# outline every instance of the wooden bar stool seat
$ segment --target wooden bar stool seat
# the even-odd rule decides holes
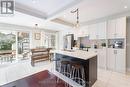
[[[71,75],[70,73],[71,77],[72,81],[73,80],[84,87],[85,87],[86,83],[85,80],[85,76],[84,67],[79,63],[71,63],[72,66],[71,71]]]
[[[61,61],[60,68],[60,73],[61,73],[66,76],[70,78],[71,74],[70,76],[71,67],[70,69],[71,66],[69,61]]]

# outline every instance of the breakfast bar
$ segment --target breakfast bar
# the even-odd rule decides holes
[[[96,53],[92,51],[89,52],[85,51],[78,50],[72,51],[65,51],[57,50],[59,51],[55,51],[55,59],[59,60],[60,61],[56,61],[56,69],[59,73],[60,72],[59,69],[60,68],[62,68],[59,66],[63,66],[59,64],[61,64],[61,61],[69,61],[71,66],[72,65],[74,64],[72,63],[77,63],[79,64],[83,67],[84,73],[85,87],[92,87],[92,85],[96,82],[97,78],[97,53]],[[80,71],[80,77],[82,73]],[[71,69],[74,69],[72,68],[74,67],[70,68]],[[71,73],[72,70],[70,70]],[[74,73],[76,73],[75,71]]]

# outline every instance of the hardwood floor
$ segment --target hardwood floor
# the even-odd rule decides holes
[[[53,69],[55,64],[56,63],[50,63],[50,61],[46,62],[37,63],[35,67],[32,67],[30,63],[30,61],[26,60],[22,60],[24,61],[19,61],[18,63],[14,63],[6,65],[0,65],[0,87],[3,85],[7,84],[11,82],[13,82],[19,79],[24,78],[28,76],[34,75],[36,73],[41,72],[47,70],[51,72],[55,75],[60,78],[74,87],[82,87],[80,86],[69,79],[65,77],[61,74],[57,72],[53,71],[56,69]],[[130,87],[130,73],[126,74],[124,74],[120,73],[107,70],[102,69],[98,69],[98,79],[94,85],[91,87]],[[25,85],[24,87],[26,87]]]
[[[26,77],[22,79],[20,79],[16,81],[12,82],[2,86],[0,87],[73,87],[71,86],[70,86],[62,80],[58,78],[58,77],[51,73],[47,70],[40,72],[30,76]]]

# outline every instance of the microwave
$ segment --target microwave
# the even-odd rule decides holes
[[[114,48],[123,48],[123,41],[115,41],[114,44]]]

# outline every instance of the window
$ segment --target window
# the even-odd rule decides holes
[[[22,57],[21,58],[23,59],[30,58],[28,57],[30,49],[30,44],[29,33],[27,32],[17,32],[18,38],[17,36],[18,42],[18,47],[17,45],[18,49],[18,58]]]
[[[2,30],[0,30],[0,59],[1,63],[4,62],[12,61],[11,62],[14,60],[16,60],[16,32],[12,31]]]
[[[56,49],[56,34],[49,33],[45,33],[44,44],[45,47],[50,48]]]

